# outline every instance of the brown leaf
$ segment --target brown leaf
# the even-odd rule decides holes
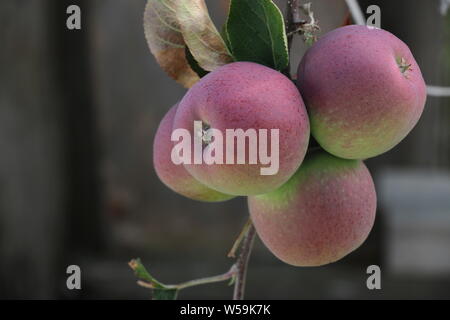
[[[220,34],[213,23],[210,17],[204,0],[176,0],[176,6],[177,18],[181,26],[181,30],[185,41],[195,59],[204,70],[213,71],[217,68],[233,61],[233,59],[228,50]]]
[[[198,76],[190,67],[185,55],[185,49],[186,45],[182,35],[180,25],[177,19],[176,10],[176,4],[179,0],[148,0],[145,10],[144,17],[144,28],[145,34],[150,50],[155,57],[162,69],[166,71],[168,75],[187,88],[189,88],[199,80]]]

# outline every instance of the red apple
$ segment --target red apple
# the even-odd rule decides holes
[[[265,193],[273,190],[285,183],[295,172],[302,162],[307,149],[309,138],[309,121],[303,101],[295,85],[284,75],[272,69],[255,63],[245,62],[236,62],[221,67],[203,78],[190,89],[180,103],[174,122],[174,129],[183,129],[188,131],[193,138],[198,134],[194,129],[194,121],[202,121],[205,130],[211,128],[223,134],[223,146],[215,149],[215,154],[222,153],[223,163],[196,163],[193,154],[190,163],[185,163],[185,167],[191,175],[206,186],[224,193],[236,195],[252,195]],[[226,132],[242,129],[243,133],[252,131],[256,132],[257,139],[246,139],[244,163],[238,164],[238,141],[233,137],[227,137]],[[204,143],[199,156],[204,159],[212,158],[212,144]],[[271,157],[270,163],[262,164],[261,156],[266,150]],[[258,135],[266,130],[267,138]],[[251,164],[251,154],[257,161]],[[267,142],[267,149],[260,143]],[[278,131],[278,139],[273,135]],[[229,151],[234,154],[228,158]],[[193,150],[197,147],[192,143]]]
[[[426,86],[419,67],[408,46],[392,34],[384,30],[354,25],[337,29],[327,34],[311,47],[302,59],[298,71],[298,86],[306,103],[311,123],[311,133],[324,149],[335,156],[350,159],[365,159],[379,155],[391,149],[404,139],[417,123],[423,111],[426,100]]]
[[[249,197],[248,202],[250,213],[258,235],[271,252],[281,260],[295,266],[318,266],[334,262],[342,258],[360,246],[366,239],[373,226],[376,212],[376,194],[372,177],[363,162],[359,160],[346,160],[335,157],[323,151],[317,151],[308,155],[298,171],[289,181],[277,190],[267,194]]]
[[[196,200],[208,202],[215,202],[228,200],[234,197],[234,196],[221,193],[205,186],[199,182],[189,174],[183,165],[175,165],[171,157],[173,146],[171,139],[173,123],[177,108],[177,104],[170,109],[161,122],[158,129],[154,140],[153,153],[153,161],[156,172],[161,181],[172,190],[186,197]]]

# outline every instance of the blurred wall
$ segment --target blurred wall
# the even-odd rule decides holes
[[[59,251],[60,228],[63,218],[65,193],[64,186],[67,181],[64,171],[64,150],[61,134],[63,127],[62,119],[64,111],[54,72],[54,57],[52,49],[50,30],[46,21],[49,17],[49,3],[45,1],[1,1],[0,6],[0,31],[2,42],[0,53],[0,249],[0,297],[50,297],[54,295],[56,285],[54,281],[56,256]]]

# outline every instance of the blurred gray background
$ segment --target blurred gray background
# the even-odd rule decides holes
[[[225,256],[248,216],[245,199],[239,198],[222,204],[203,204],[186,199],[173,193],[158,180],[152,167],[152,142],[157,127],[165,112],[184,95],[185,89],[166,76],[152,57],[145,42],[142,23],[145,0],[2,0],[0,7],[0,298],[121,299],[148,298],[151,293],[135,284],[136,279],[126,264],[131,258],[140,257],[154,275],[164,283],[173,283],[225,272],[233,262]],[[450,99],[429,97],[424,114],[418,126],[396,149],[367,163],[376,181],[379,198],[379,209],[375,227],[366,243],[358,250],[339,262],[321,268],[295,268],[278,261],[257,239],[250,263],[246,299],[265,299],[354,298],[358,299],[427,298],[450,298]],[[393,32],[410,46],[429,84],[450,86],[450,18],[439,14],[439,0],[401,0],[367,1],[359,1],[364,8],[371,4],[380,5],[382,12],[382,28]],[[324,33],[344,24],[349,14],[344,1],[312,0],[314,10]],[[189,289],[180,293],[180,299],[230,299],[233,290],[224,283]],[[82,31],[66,30],[66,7],[76,3],[82,8]],[[78,264],[82,271],[82,291],[69,291],[66,287],[66,266]],[[369,291],[366,287],[366,268],[374,263],[382,269],[382,290]],[[226,20],[227,0],[206,0],[218,28]],[[292,65],[296,66],[305,49],[297,38],[292,55]],[[285,10],[285,1],[279,0],[280,7]]]

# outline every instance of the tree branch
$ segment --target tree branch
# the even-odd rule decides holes
[[[305,23],[305,21],[301,19],[300,4],[300,0],[288,0],[287,3],[287,10],[286,14],[287,16],[286,23],[287,21],[286,28],[287,35],[288,41],[288,48],[289,52],[290,52],[292,45],[293,38],[294,34],[294,30],[296,30],[300,24]]]
[[[250,218],[249,218],[233,246],[229,254],[234,256],[238,248],[242,244],[239,256],[236,261],[226,273],[215,276],[208,277],[192,280],[178,284],[170,285],[164,284],[155,279],[147,270],[140,260],[141,259],[134,259],[128,263],[131,268],[132,268],[139,280],[137,285],[154,290],[165,290],[169,291],[173,290],[177,292],[180,290],[195,286],[231,280],[230,285],[234,283],[235,287],[234,288],[233,300],[243,300],[244,295],[248,263],[251,253],[256,232]]]
[[[317,38],[315,34],[320,28],[312,10],[312,6],[310,2],[302,4],[300,0],[287,0],[287,27],[288,47],[290,51],[294,34],[298,34],[303,35],[303,39],[305,43],[309,46],[316,42]],[[300,14],[304,14],[307,18],[307,20],[302,18]]]
[[[252,250],[255,237],[256,231],[252,223],[247,229],[247,233],[244,238],[239,257],[235,265],[237,268],[237,273],[235,277],[235,285],[234,289],[233,300],[243,300],[245,291],[245,287],[247,270],[249,258]]]
[[[227,257],[234,258],[236,257],[236,253],[239,248],[240,244],[247,234],[249,229],[252,225],[252,222],[250,218],[249,218],[237,238],[231,250],[229,252]]]

